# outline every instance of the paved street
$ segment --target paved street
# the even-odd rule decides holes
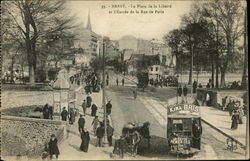
[[[142,93],[138,91],[138,98],[134,99],[132,95],[132,90],[134,89],[129,82],[128,86],[123,87],[121,86],[116,86],[115,81],[110,80],[110,84],[111,84],[108,88],[107,95],[112,101],[113,105],[112,116],[113,124],[116,130],[116,133],[120,134],[123,125],[127,122],[141,122],[148,121],[151,123],[150,130],[152,136],[152,141],[153,147],[150,153],[147,152],[147,154],[143,153],[140,155],[143,156],[161,158],[168,159],[174,156],[167,155],[165,151],[166,147],[166,107],[164,107],[167,103],[161,99],[157,99],[156,96],[152,97],[146,96]],[[237,151],[233,152],[226,150],[226,137],[216,131],[209,126],[203,123],[202,149],[201,152],[194,156],[193,155],[193,159],[220,159],[225,158],[229,159],[234,158],[244,158],[244,151],[239,148]],[[165,90],[169,90],[172,92],[171,87],[170,89],[166,88]],[[113,79],[114,79],[118,76],[114,76]]]

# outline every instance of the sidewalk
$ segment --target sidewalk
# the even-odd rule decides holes
[[[201,117],[203,121],[210,125],[214,128],[218,130],[225,134],[230,136],[241,143],[241,144],[246,145],[246,118],[244,115],[243,120],[243,124],[238,124],[238,129],[234,130],[231,130],[231,125],[232,121],[228,111],[223,111],[217,108],[213,107],[204,106],[200,106]],[[168,100],[168,105],[171,105],[176,103],[177,102],[177,98],[176,97]],[[188,98],[188,103],[192,103],[195,101],[189,95]],[[180,98],[179,96],[179,100],[181,100]]]
[[[90,135],[90,141],[89,148],[87,153],[85,152],[80,151],[79,149],[81,142],[80,134],[78,130],[78,121],[79,115],[76,119],[74,124],[70,126],[69,135],[59,146],[60,154],[58,159],[61,160],[95,160],[97,159],[106,160],[110,159],[109,155],[112,151],[114,147],[95,147],[96,139],[92,130],[92,125],[91,125],[93,118],[94,117],[90,116],[91,110],[89,107],[86,111],[85,122],[86,120],[85,126],[88,130]],[[96,104],[98,107],[97,116],[98,114],[99,118],[100,122],[103,118],[103,109],[100,109],[100,108],[102,104],[102,95],[101,91],[98,93],[92,93],[91,96],[93,101],[92,102]],[[82,106],[82,102],[86,97],[85,93],[82,88],[77,88],[75,89],[76,93],[76,108],[78,108],[81,114],[82,112],[83,114]]]
[[[231,130],[231,125],[232,121],[228,111],[222,111],[216,108],[212,107],[205,106],[201,106],[200,108],[202,119],[214,126],[224,133],[232,137],[237,140],[244,145],[246,145],[246,117],[243,117],[243,124],[238,124],[238,129],[234,130]]]

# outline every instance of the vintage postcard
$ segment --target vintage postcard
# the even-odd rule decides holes
[[[1,140],[1,159],[7,161],[28,160],[210,160],[249,159],[248,46],[247,8],[245,0],[158,0],[154,1],[116,0],[2,0],[1,5]]]

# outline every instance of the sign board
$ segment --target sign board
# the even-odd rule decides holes
[[[175,105],[169,106],[168,109],[168,115],[178,114],[183,115],[190,114],[199,116],[200,115],[200,111],[199,106],[198,106],[191,104],[177,104]]]
[[[60,113],[61,111],[60,106],[60,102],[54,102],[54,112],[56,113]]]
[[[60,102],[60,92],[58,91],[53,93],[54,94],[53,98],[54,96],[54,101],[56,102]]]
[[[173,144],[182,144],[186,145],[187,144],[191,144],[191,140],[188,138],[179,138],[175,137],[173,138],[169,141]]]

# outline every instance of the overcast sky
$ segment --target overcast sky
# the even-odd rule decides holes
[[[138,38],[141,38],[149,40],[153,38],[162,39],[163,35],[167,33],[171,30],[179,27],[181,18],[182,15],[189,12],[192,1],[158,1],[154,2],[148,1],[141,2],[123,1],[91,1],[75,0],[67,1],[67,6],[72,14],[75,15],[77,20],[85,26],[86,26],[87,20],[88,12],[90,12],[92,30],[98,34],[105,36],[109,36],[112,40],[118,39],[126,35],[133,35]],[[113,11],[118,9],[112,8],[112,5],[125,5],[127,8],[119,8],[118,11],[125,11],[136,10],[140,12],[142,10],[147,11],[152,10],[154,13],[156,10],[160,11],[164,11],[164,13],[160,13],[148,14],[150,13],[142,14],[143,13],[135,14],[113,14],[109,14],[109,11]],[[152,6],[157,5],[157,8],[151,8],[144,9],[136,6],[138,5],[136,4],[145,6],[152,5]],[[159,5],[163,5],[167,6],[171,5],[171,8],[159,8]],[[131,4],[132,5],[137,7],[135,9],[131,8]],[[106,8],[102,10],[102,6],[105,6]]]

